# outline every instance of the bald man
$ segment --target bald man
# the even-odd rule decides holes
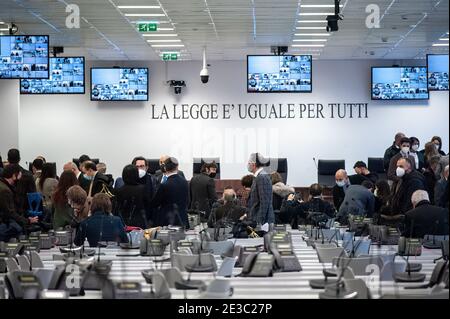
[[[222,227],[226,223],[234,223],[247,217],[247,208],[240,206],[239,202],[237,199],[236,192],[231,188],[226,188],[223,193],[223,198],[214,204],[208,219],[208,226],[212,228],[216,227]]]
[[[63,170],[66,171],[72,171],[75,175],[76,176],[80,186],[84,188],[86,188],[89,183],[88,181],[83,178],[83,175],[76,164],[72,162],[68,162],[63,166]]]
[[[336,172],[335,176],[336,184],[333,188],[333,198],[334,206],[338,212],[344,200],[346,191],[351,184],[350,180],[346,171],[342,169],[341,169]]]
[[[416,190],[411,197],[411,201],[413,208],[405,214],[405,227],[403,236],[417,238],[422,238],[426,235],[449,235],[449,229],[448,224],[449,220],[449,210],[432,205],[430,202],[429,194],[423,190]]]
[[[79,180],[81,173],[76,164],[72,162],[67,162],[69,163],[64,164],[63,169],[65,171],[72,171],[76,176]]]
[[[167,174],[162,169],[155,171],[156,184],[157,187],[162,183],[165,181],[164,176]],[[161,169],[162,163],[163,163],[168,159],[171,157],[167,155],[162,155],[159,160],[160,167]],[[178,176],[179,174],[182,178],[186,179],[184,173],[180,170],[178,170]]]

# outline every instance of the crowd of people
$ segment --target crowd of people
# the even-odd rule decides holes
[[[392,225],[401,228],[411,236],[421,237],[427,234],[448,234],[449,201],[448,196],[449,156],[442,151],[442,139],[434,136],[421,152],[419,139],[398,133],[393,144],[385,151],[384,164],[387,179],[382,179],[368,169],[367,164],[360,160],[353,166],[355,174],[349,175],[343,168],[335,173],[336,184],[332,189],[332,198],[328,199],[324,197],[324,187],[316,183],[309,187],[309,197],[305,198],[292,187],[286,184],[279,172],[268,172],[265,167],[268,162],[260,153],[251,154],[247,166],[249,173],[241,179],[242,188],[225,187],[221,199],[217,194],[215,179],[218,168],[216,162],[204,163],[200,172],[188,182],[179,167],[178,159],[170,156],[161,156],[158,170],[153,174],[149,174],[149,162],[143,157],[136,157],[123,168],[122,176],[115,179],[106,173],[107,167],[105,163],[96,163],[87,155],[80,156],[77,163],[71,161],[65,164],[61,175],[57,176],[55,167],[40,155],[33,161],[30,172],[21,166],[20,150],[11,149],[4,164],[0,157],[0,241],[6,241],[31,232],[72,228],[76,230],[75,244],[82,245],[86,239],[92,247],[103,241],[127,242],[126,232],[135,229],[146,229],[159,226],[176,225],[189,228],[189,214],[197,215],[212,228],[224,223],[236,224],[245,223],[263,231],[268,231],[277,223],[291,224],[294,229],[303,224],[322,225],[332,218],[341,224],[347,224],[350,216],[361,216],[373,219],[374,223]],[[413,225],[413,233],[408,229]]]

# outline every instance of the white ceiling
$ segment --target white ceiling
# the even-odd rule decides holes
[[[87,55],[88,59],[101,60],[160,60],[160,51],[181,51],[182,60],[200,60],[203,46],[207,46],[209,58],[213,60],[243,60],[246,54],[269,54],[271,45],[289,45],[291,53],[313,53],[316,59],[349,59],[370,58],[403,59],[423,58],[426,53],[448,53],[448,46],[432,47],[434,43],[449,43],[438,39],[448,38],[449,24],[449,0],[342,0],[344,20],[339,23],[340,31],[327,36],[294,36],[298,33],[325,33],[325,30],[296,30],[301,26],[325,26],[325,23],[299,23],[298,20],[322,20],[326,17],[299,16],[298,13],[332,12],[333,8],[305,8],[300,5],[333,4],[333,0],[54,0],[1,0],[0,21],[7,23],[14,22],[22,34],[50,34],[52,46],[65,46],[66,53]],[[160,27],[173,30],[156,32],[162,34],[176,34],[169,37],[145,37],[137,31],[135,21],[161,21]],[[68,29],[65,25],[67,14],[65,10],[68,3],[79,5],[81,18],[81,29]],[[380,29],[368,29],[365,24],[367,15],[365,11],[368,4],[377,4],[382,16]],[[118,9],[125,5],[160,6],[155,9]],[[153,48],[151,44],[182,44],[183,48]],[[165,15],[161,17],[137,17],[125,16],[130,14],[155,13]],[[324,47],[293,48],[292,44],[324,44]],[[147,40],[170,40],[179,42],[148,43]],[[326,42],[310,42],[311,39],[326,39]],[[0,29],[6,27],[0,23]],[[293,39],[305,41],[298,42]]]

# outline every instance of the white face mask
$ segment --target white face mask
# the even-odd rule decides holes
[[[146,174],[146,171],[142,169],[139,169],[139,178],[143,178]]]
[[[402,151],[403,154],[408,154],[410,150],[410,148],[408,147],[402,147],[401,151]]]
[[[417,152],[419,148],[419,145],[416,144],[412,146],[412,150],[415,152]]]
[[[402,167],[397,167],[396,172],[397,177],[401,177],[400,178],[404,176],[406,172]]]
[[[435,148],[438,152],[439,150],[440,145],[439,144],[435,144]]]
[[[346,182],[344,181],[336,181],[336,185],[339,187],[344,187],[346,184]]]
[[[378,189],[375,189],[374,194],[375,197],[378,197]]]

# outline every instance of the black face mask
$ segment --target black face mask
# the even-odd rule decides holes
[[[165,173],[166,171],[165,165],[160,165],[160,169],[162,173]]]
[[[213,172],[209,174],[209,178],[210,177],[214,179],[217,175],[217,174],[215,171],[213,174]]]

